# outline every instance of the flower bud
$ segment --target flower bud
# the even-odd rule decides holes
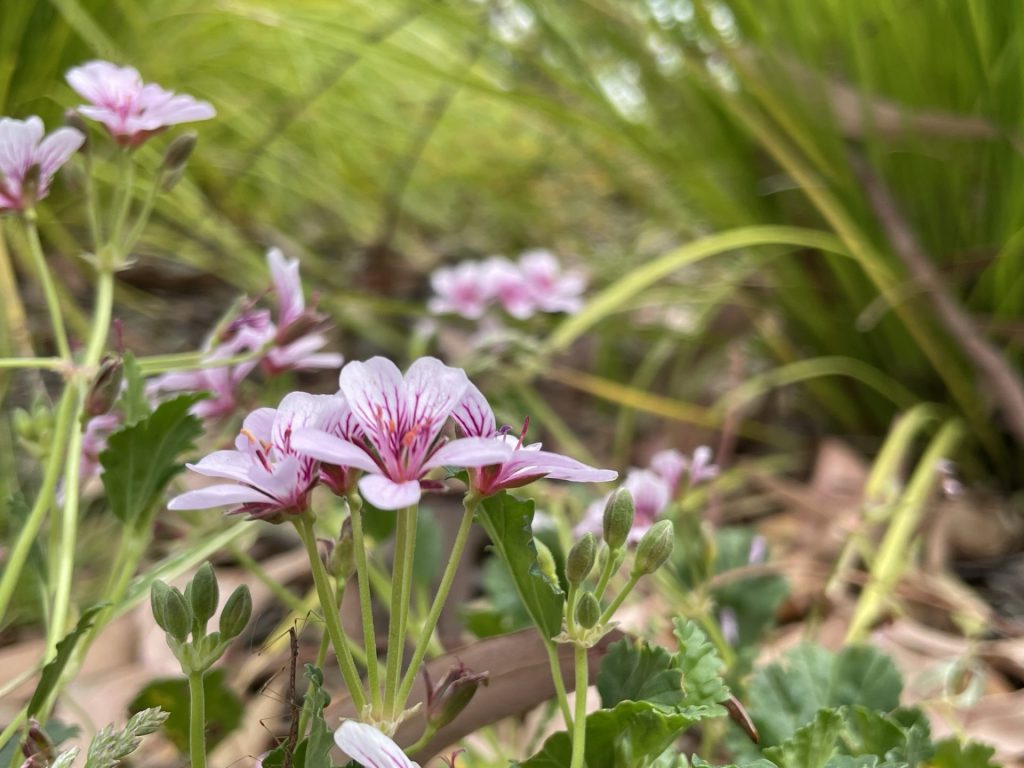
[[[160,580],[153,581],[151,589],[151,608],[154,619],[158,626],[166,632],[169,631],[167,623],[166,612],[166,604],[167,596],[170,591],[170,587],[164,582]]]
[[[187,132],[176,137],[170,144],[166,150],[161,171],[160,187],[162,192],[168,192],[172,190],[184,175],[189,158],[195,147],[198,135],[194,132]]]
[[[100,416],[110,411],[119,395],[123,378],[123,366],[121,358],[117,356],[107,355],[103,359],[86,395],[84,410],[88,417]]]
[[[22,753],[27,758],[21,767],[38,768],[44,768],[52,763],[57,755],[53,743],[42,729],[38,721],[34,718],[30,721],[25,740],[22,744]]]
[[[64,115],[64,122],[65,126],[72,128],[79,132],[84,137],[84,141],[79,150],[83,155],[88,155],[91,150],[90,133],[88,126],[85,121],[78,112],[73,109],[68,109]]]
[[[426,716],[428,724],[434,728],[439,729],[452,722],[469,704],[481,684],[487,685],[488,673],[474,673],[463,665],[457,667],[451,667],[435,688],[427,679],[427,712]]]
[[[674,542],[674,530],[671,521],[663,520],[656,523],[644,534],[637,547],[633,568],[633,575],[638,576],[647,575],[653,573],[665,563],[671,555]]]
[[[344,521],[338,541],[335,543],[328,559],[327,567],[340,583],[345,581],[351,576],[355,569],[354,550],[354,541],[351,518],[349,517]]]
[[[21,187],[21,194],[25,205],[28,209],[33,206],[38,198],[41,170],[39,163],[34,163],[27,171],[23,179]]]
[[[162,616],[165,623],[161,626],[169,635],[180,642],[184,642],[188,636],[191,629],[192,621],[191,613],[185,598],[177,588],[169,587],[164,595],[162,610]]]
[[[591,592],[584,592],[579,598],[576,606],[575,617],[577,624],[584,629],[590,629],[597,625],[601,614],[601,607],[595,595]]]
[[[252,612],[252,600],[248,587],[243,584],[234,590],[227,600],[221,613],[219,625],[220,632],[224,639],[230,639],[239,636],[248,623]]]
[[[197,571],[190,584],[189,603],[195,621],[203,628],[216,611],[219,600],[219,591],[216,577],[212,565],[206,561]]]
[[[580,584],[591,574],[596,557],[597,542],[593,534],[588,532],[572,546],[567,556],[565,570],[567,580],[572,584]]]
[[[558,579],[555,561],[549,548],[541,541],[535,538],[534,542],[537,554],[537,564],[540,572],[552,582],[558,584]]]
[[[626,543],[634,521],[634,501],[632,495],[628,489],[620,486],[609,498],[604,510],[603,523],[603,532],[604,538],[610,549],[614,551],[622,548]]]

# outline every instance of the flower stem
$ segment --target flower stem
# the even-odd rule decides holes
[[[189,740],[191,768],[206,768],[206,754],[205,731],[206,722],[205,707],[204,672],[195,672],[188,675],[190,698],[190,736]]]
[[[603,624],[609,621],[626,598],[636,586],[642,576],[638,574],[631,574],[630,578],[613,600],[612,602],[604,612],[600,618],[599,623]]]
[[[415,742],[407,747],[403,750],[405,753],[410,755],[414,754],[419,750],[426,746],[431,737],[436,733],[437,729],[435,726],[428,724],[425,728],[419,739]]]
[[[336,598],[318,551],[311,517],[304,515],[295,520],[295,526],[305,547],[330,638],[338,660],[339,667],[357,713],[361,713],[366,703],[360,679],[340,622]]]
[[[370,579],[367,561],[361,511],[363,502],[357,492],[353,492],[348,497],[352,526],[354,554],[362,622],[363,636],[366,659],[368,683],[373,711],[379,714],[382,706],[382,695],[380,686],[378,658],[372,608],[372,598],[370,592]]]
[[[41,487],[31,510],[7,559],[0,581],[0,625],[2,623],[32,545],[51,505],[70,433],[77,394],[76,388],[69,386],[64,390],[58,407],[53,442],[48,456]]]
[[[562,676],[556,645],[549,640],[545,639],[544,644],[549,661],[552,678],[555,687],[556,695],[567,729],[571,730],[573,726],[573,719],[571,710],[569,706],[567,694]]]
[[[595,596],[598,600],[602,599],[605,591],[611,578],[621,565],[624,559],[624,551],[620,549],[614,552],[609,552],[604,565],[602,572],[595,590]]]
[[[26,357],[21,358],[0,358],[0,369],[34,369],[60,371],[68,368],[68,362],[64,359],[53,357],[42,358]]]
[[[572,730],[572,754],[570,768],[583,768],[584,760],[586,733],[586,702],[587,690],[589,683],[587,650],[585,646],[578,644],[574,646],[575,678],[575,715]]]
[[[389,631],[385,677],[384,711],[387,716],[393,718],[397,715],[396,708],[396,701],[402,662],[405,646],[405,627],[408,614],[411,589],[411,576],[415,547],[417,507],[408,507],[398,511],[395,552],[392,580]]]
[[[33,207],[24,212],[23,221],[31,255],[44,295],[50,318],[59,355],[64,359],[70,361],[71,357],[70,349],[60,304],[52,276],[43,252],[38,231],[36,213]]]
[[[436,594],[427,617],[421,627],[418,641],[408,668],[402,680],[397,699],[397,707],[402,710],[406,703],[417,673],[426,653],[450,591],[468,539],[479,500],[476,496],[469,494],[464,498],[464,513],[454,541],[451,553]]]

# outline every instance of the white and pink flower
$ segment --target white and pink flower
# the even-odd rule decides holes
[[[24,120],[5,118],[0,119],[0,212],[7,210],[22,211],[47,196],[54,176],[61,166],[65,164],[84,143],[86,137],[77,130],[67,127],[61,128],[44,137],[45,130],[41,119],[34,116]],[[26,189],[25,182],[33,167],[38,168],[38,180],[34,190]]]
[[[173,125],[215,118],[216,111],[209,103],[197,100],[191,96],[167,91],[158,85],[144,83],[138,71],[131,67],[119,67],[106,61],[92,61],[67,71],[66,78],[71,87],[91,103],[77,107],[77,111],[85,117],[102,123],[114,139],[121,145],[135,147],[151,136]]]
[[[345,755],[365,768],[420,768],[418,764],[409,759],[399,746],[380,730],[368,724],[353,720],[345,720],[335,734],[335,742]]]

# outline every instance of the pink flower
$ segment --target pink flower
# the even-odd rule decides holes
[[[188,122],[211,119],[217,114],[210,104],[187,95],[168,91],[155,84],[144,84],[137,70],[131,67],[120,67],[105,61],[92,61],[67,71],[66,79],[72,88],[91,103],[78,107],[78,112],[84,116],[102,123],[120,145],[136,147],[148,138],[172,125]]]
[[[634,507],[634,524],[626,540],[631,543],[637,543],[659,518],[671,501],[671,490],[667,482],[657,474],[649,470],[636,468],[629,470],[623,485],[633,497]],[[609,495],[605,498],[590,505],[583,519],[576,529],[577,534],[588,532],[600,534],[603,528],[603,514]]]
[[[121,426],[122,416],[118,413],[112,412],[91,418],[86,425],[82,439],[79,474],[83,482],[87,479],[101,474],[102,469],[99,460],[99,455],[107,448],[107,438]]]
[[[162,395],[183,392],[208,392],[210,396],[196,404],[190,411],[202,419],[218,419],[231,415],[239,406],[237,393],[238,387],[255,366],[257,362],[253,361],[231,366],[205,368],[192,371],[171,372],[156,377],[146,384],[146,392],[149,397],[156,398]],[[205,360],[210,361],[229,358],[236,353],[222,347],[212,352]]]
[[[397,744],[382,732],[373,726],[353,720],[345,720],[335,734],[335,741],[338,747],[350,758],[365,768],[420,768],[418,764],[409,759]]]
[[[586,284],[582,275],[575,272],[562,273],[560,264],[550,251],[537,249],[525,252],[520,256],[519,263],[520,273],[535,306],[541,311],[575,313],[583,306],[581,296]]]
[[[508,314],[521,320],[531,317],[537,309],[534,293],[518,266],[505,258],[496,256],[483,262],[483,279],[490,285],[494,295]]]
[[[518,439],[497,429],[494,414],[486,399],[475,385],[469,384],[465,394],[452,414],[463,435],[469,438],[490,438],[507,446],[512,452],[504,462],[469,468],[470,484],[474,491],[484,497],[493,495],[504,489],[519,487],[543,478],[580,482],[607,482],[615,479],[618,475],[615,471],[591,467],[566,456],[543,450],[541,443],[523,445],[526,425]]]
[[[431,276],[431,284],[436,295],[429,300],[428,307],[429,311],[435,314],[454,313],[468,319],[474,320],[482,317],[494,295],[493,286],[486,278],[487,272],[479,262],[466,261],[453,267],[437,269]]]
[[[319,476],[319,466],[316,460],[297,452],[293,445],[293,434],[303,428],[320,426],[325,423],[330,412],[338,407],[337,396],[308,394],[295,391],[284,398],[277,409],[261,408],[249,414],[235,443],[235,450],[216,451],[195,464],[186,465],[197,474],[234,481],[187,492],[172,499],[167,508],[174,510],[204,509],[222,506],[237,507],[236,513],[246,513],[252,518],[280,522],[285,515],[301,514],[308,509],[309,495]]]
[[[9,210],[21,211],[47,196],[53,177],[59,168],[67,162],[82,145],[85,139],[82,133],[72,128],[60,128],[44,138],[44,125],[40,118],[34,116],[24,120],[5,118],[0,119],[0,211]],[[28,199],[23,185],[33,165],[38,167],[38,184],[32,199]]]
[[[650,463],[651,469],[664,479],[671,486],[673,496],[678,495],[680,491],[684,489],[683,476],[687,475],[687,485],[693,487],[714,478],[718,473],[718,466],[712,463],[713,454],[711,448],[707,446],[699,446],[694,451],[691,458],[674,449],[670,449],[659,452],[653,456]]]
[[[446,443],[439,433],[470,384],[463,370],[450,367],[431,357],[420,358],[411,365],[404,377],[392,361],[376,356],[365,362],[349,362],[340,373],[340,390],[351,410],[351,417],[361,432],[361,439],[344,438],[320,428],[297,431],[294,440],[296,449],[327,464],[361,470],[367,473],[357,483],[364,498],[379,509],[394,510],[417,504],[421,495],[421,479],[429,470],[445,465],[472,467],[498,463],[508,457],[509,449],[493,439],[463,438]]]

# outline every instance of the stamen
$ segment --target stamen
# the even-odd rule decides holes
[[[516,450],[522,447],[528,428],[530,419],[528,415],[524,420],[523,426],[519,436],[519,438],[516,446]]]

